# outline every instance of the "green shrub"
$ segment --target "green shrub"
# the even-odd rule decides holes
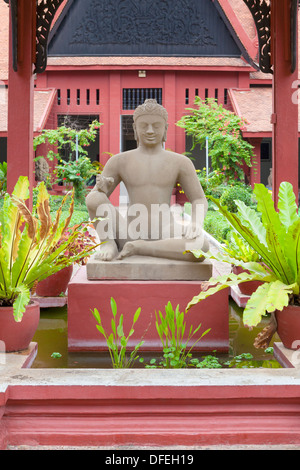
[[[211,196],[215,198],[220,199],[222,196],[224,192],[228,190],[228,185],[224,184],[220,184],[220,185],[210,188],[209,188],[205,194],[207,195],[205,196]]]
[[[211,210],[207,212],[204,222],[204,230],[212,236],[221,243],[228,238],[231,231],[231,225],[227,221],[224,216],[215,210]]]
[[[86,204],[77,200],[74,200],[74,209],[71,220],[69,226],[71,227],[80,223],[89,221],[89,216]],[[50,211],[52,218],[55,217],[56,213],[62,202],[64,195],[50,195],[49,197]],[[68,216],[68,209],[72,199],[70,195],[69,200],[66,203],[66,209],[62,212],[61,216],[61,220],[65,220]],[[37,197],[38,187],[33,189],[33,204],[36,205]]]
[[[237,207],[234,200],[239,200],[243,202],[247,206],[252,206],[252,191],[250,187],[243,185],[237,185],[239,184],[229,187],[225,190],[220,198],[220,204],[227,207],[228,211],[233,213],[237,212]]]
[[[7,162],[3,162],[2,164],[0,161],[0,194],[2,194],[2,195],[6,192],[7,188]]]
[[[74,210],[73,214],[70,221],[69,226],[72,227],[83,222],[88,222],[89,220],[89,215],[87,211],[80,211]],[[63,211],[61,214],[61,220],[63,221],[68,217],[68,213],[67,211]],[[55,217],[56,212],[53,211],[53,213],[51,210],[51,214],[52,218]]]

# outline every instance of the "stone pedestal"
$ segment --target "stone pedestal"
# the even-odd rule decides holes
[[[156,280],[171,281],[178,280],[182,281],[201,280],[208,280],[212,275],[212,264],[208,259],[201,262],[189,262],[142,256],[134,256],[126,258],[122,260],[107,262],[97,260],[93,255],[87,263],[86,270],[87,278],[91,280],[136,280],[150,281]]]
[[[107,350],[107,343],[96,327],[96,321],[91,311],[95,308],[99,310],[105,330],[110,333],[112,314],[110,304],[111,296],[115,299],[118,309],[118,315],[124,313],[124,331],[127,335],[132,325],[133,316],[138,307],[141,307],[141,314],[134,328],[134,332],[128,344],[128,350],[132,350],[141,339],[145,341],[142,351],[161,351],[161,344],[155,327],[155,311],[165,311],[165,307],[170,300],[174,308],[178,305],[183,312],[190,300],[202,290],[203,284],[212,274],[212,265],[208,260],[203,263],[186,263],[161,260],[156,264],[151,260],[144,257],[137,259],[129,258],[120,262],[99,262],[98,266],[89,266],[80,268],[69,284],[68,291],[68,345],[69,351],[96,351]],[[199,335],[207,329],[211,328],[210,332],[200,341],[194,351],[209,351],[216,350],[222,352],[228,351],[229,344],[228,297],[228,290],[226,289],[192,307],[186,316],[186,333],[191,325],[195,328],[201,323]],[[142,265],[146,279],[137,280]],[[92,275],[102,277],[102,279],[87,279],[87,271]],[[198,276],[196,281],[196,273],[198,269]]]

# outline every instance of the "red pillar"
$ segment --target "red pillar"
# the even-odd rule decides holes
[[[172,72],[165,72],[164,77],[164,102],[163,104],[166,109],[168,113],[168,126],[167,139],[165,147],[170,150],[177,151],[176,146],[176,133],[177,129],[175,125],[176,119],[176,79],[175,72],[171,71]]]
[[[293,84],[298,78],[298,66],[296,65],[295,72],[291,73],[290,27],[290,0],[273,0],[271,3],[271,21],[272,27],[271,31],[272,41],[272,59],[274,71],[273,84],[273,113],[272,117],[273,129],[273,181],[272,185],[274,202],[276,200],[280,183],[286,180],[292,184],[296,195],[298,195],[298,105],[296,101],[293,97],[294,89]]]
[[[12,48],[12,39],[11,34],[12,26],[10,21],[9,74],[8,87],[8,130],[7,151],[8,173],[7,177],[8,189],[8,193],[12,191],[19,176],[23,175],[28,176],[31,189],[33,184],[34,178],[33,147],[33,98],[34,88],[33,65],[34,43],[35,31],[33,35],[33,27],[35,14],[35,0],[20,0],[18,3],[18,56],[17,71],[13,71]]]
[[[252,167],[250,167],[250,183],[253,188],[255,183],[260,183],[261,181],[261,143],[262,139],[260,138],[249,139],[250,144],[253,145],[254,149],[253,150],[254,156],[252,160]]]

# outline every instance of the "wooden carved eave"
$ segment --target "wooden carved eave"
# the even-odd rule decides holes
[[[12,29],[12,58],[13,70],[17,72],[18,52],[18,33],[17,35],[18,29],[18,0],[4,0],[4,2],[8,4],[10,3],[10,10]]]
[[[263,73],[273,73],[271,58],[271,0],[244,0],[252,15],[257,29],[259,45],[259,64],[260,68]],[[291,74],[295,71],[297,59],[297,20],[299,0],[290,0],[290,30]]]
[[[297,64],[298,45],[297,30],[297,20],[298,10],[300,2],[299,0],[291,0],[291,54],[291,73],[292,73],[296,70]]]
[[[244,0],[245,5],[246,4],[250,11],[254,20],[257,31],[259,44],[259,66],[262,72],[267,73],[273,73],[271,62],[271,4],[270,0]]]
[[[37,10],[36,15],[36,48],[35,69],[34,73],[41,73],[45,70],[47,63],[47,44],[52,22],[59,7],[63,2],[65,0],[37,0],[36,6]],[[4,0],[4,2],[10,5],[10,11],[12,27],[12,43],[13,65],[14,71],[17,71],[18,67],[18,0]]]
[[[47,53],[48,39],[51,27],[52,22],[57,11],[60,6],[64,0],[40,0],[37,4],[37,12],[36,35],[36,54],[35,73],[42,73],[46,69],[47,63]]]

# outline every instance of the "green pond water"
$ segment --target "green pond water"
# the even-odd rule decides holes
[[[53,308],[41,309],[41,317],[38,329],[33,339],[38,345],[38,349],[37,356],[31,368],[107,368],[112,366],[107,353],[97,352],[72,353],[68,351],[67,336],[67,307]],[[230,349],[228,355],[217,356],[223,361],[234,357],[244,353],[249,353],[253,355],[253,360],[247,362],[246,366],[276,368],[281,367],[274,358],[272,354],[266,353],[262,350],[258,350],[253,346],[253,342],[257,334],[265,324],[261,324],[259,328],[254,328],[251,332],[243,326],[242,317],[243,309],[238,307],[234,301],[230,300],[229,330],[230,340]],[[153,353],[144,354],[140,351],[139,355],[145,358],[145,363],[153,357]],[[203,358],[204,354],[194,353],[193,357]],[[275,335],[270,346],[276,341],[280,341],[278,337]],[[137,366],[144,367],[142,364]]]

